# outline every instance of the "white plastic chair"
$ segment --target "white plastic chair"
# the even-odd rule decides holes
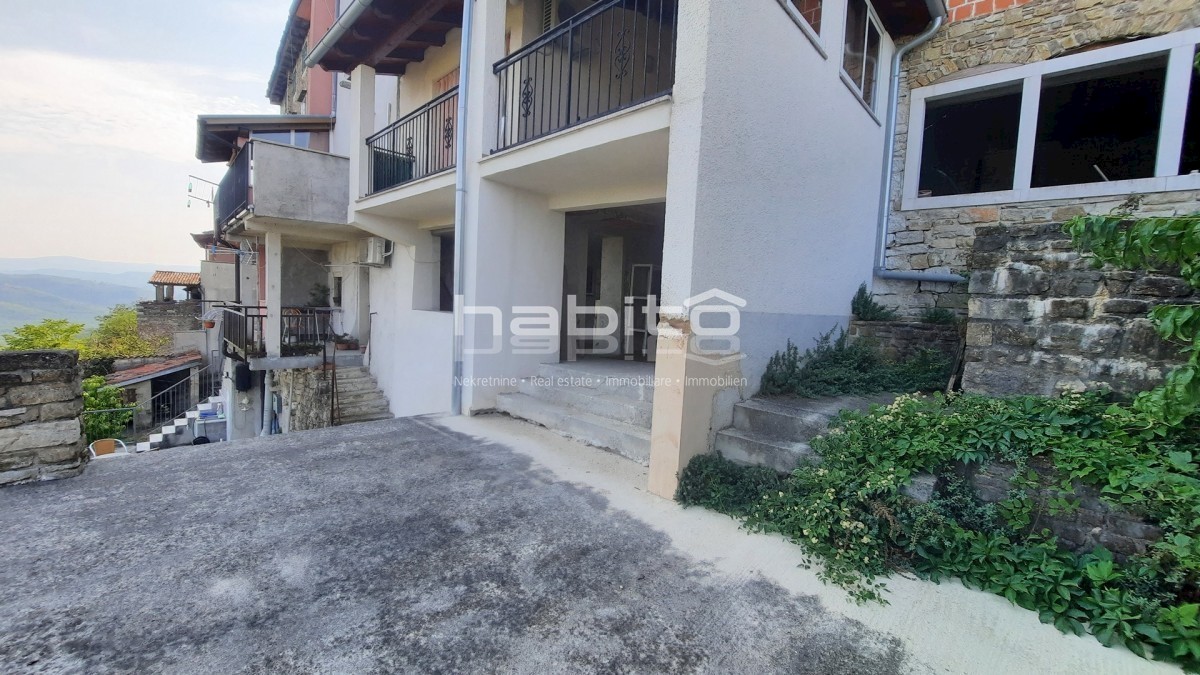
[[[128,446],[122,440],[113,438],[115,439],[99,439],[88,446],[88,450],[91,458],[102,458],[129,454]],[[111,449],[107,451],[103,451],[104,444],[111,444]],[[102,450],[98,453],[96,448],[97,444],[101,444]]]

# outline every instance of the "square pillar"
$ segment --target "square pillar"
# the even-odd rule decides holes
[[[282,283],[282,235],[277,232],[267,232],[264,257],[266,276],[266,318],[264,319],[263,334],[268,357],[281,357],[281,327],[282,305],[281,301]]]
[[[355,200],[368,194],[370,190],[370,154],[366,149],[365,139],[376,132],[375,121],[376,70],[371,66],[360,65],[353,70],[351,76],[351,108],[353,112],[349,119],[350,129],[350,138],[349,163],[351,197],[349,206],[348,221],[354,223]]]

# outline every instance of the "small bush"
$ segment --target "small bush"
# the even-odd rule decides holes
[[[118,387],[107,386],[102,376],[92,376],[83,380],[82,385],[85,411],[109,411],[107,412],[94,412],[82,416],[85,435],[88,443],[100,439],[117,437],[123,433],[134,415],[133,411],[127,409],[121,398],[121,391]]]
[[[865,283],[859,287],[851,303],[851,309],[854,316],[861,321],[890,321],[898,318],[895,310],[884,306],[875,301],[873,295],[869,292]]]
[[[852,394],[861,395],[885,392],[904,393],[942,390],[949,378],[951,361],[935,350],[922,350],[907,359],[893,360],[886,358],[875,344],[864,340],[852,341],[840,329],[835,339],[833,330],[817,339],[816,346],[801,355],[797,347],[789,341],[786,348],[772,357],[764,374],[761,391],[767,395],[793,395],[809,398]]]
[[[956,323],[958,319],[957,315],[954,311],[944,308],[927,308],[922,314],[920,318],[922,323],[941,325],[952,325]]]
[[[718,455],[701,455],[692,460],[682,472],[675,499],[685,506],[698,506],[736,517],[745,517],[765,492],[779,488],[783,479],[775,471],[764,467],[745,467],[734,463]]]

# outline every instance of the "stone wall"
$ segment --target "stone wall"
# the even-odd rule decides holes
[[[283,409],[280,415],[280,424],[284,432],[290,432],[324,428],[332,425],[331,414],[331,395],[328,375],[322,367],[310,369],[293,369],[273,371],[273,390],[279,393],[283,400]]]
[[[978,230],[969,264],[972,269],[963,389],[988,394],[1050,394],[1061,388],[1107,387],[1126,395],[1155,387],[1178,360],[1178,348],[1159,339],[1146,314],[1156,303],[1193,301],[1192,288],[1176,277],[1108,269],[1097,270],[1074,249],[1058,223],[995,226]]]
[[[928,85],[949,77],[959,77],[1005,64],[1025,64],[1044,60],[1086,47],[1128,37],[1161,35],[1200,25],[1200,4],[1191,0],[1037,0],[991,13],[977,11],[978,0],[972,0],[971,18],[951,23],[904,61],[898,116],[896,153],[893,160],[894,179],[888,240],[887,267],[893,270],[927,270],[947,272],[964,270],[977,228],[1001,225],[1041,223],[1065,220],[1064,211],[1102,213],[1123,201],[1124,197],[947,209],[899,210],[908,138],[909,89]],[[873,289],[881,302],[899,307],[906,316],[916,316],[925,308],[935,306],[964,311],[966,307],[965,285],[935,284],[877,280]],[[1200,192],[1150,195],[1146,205],[1157,203],[1163,211],[1192,212],[1200,209]],[[992,10],[1008,3],[996,2]]]
[[[199,330],[201,326],[200,318],[204,311],[202,302],[198,300],[181,300],[170,302],[141,302],[137,304],[138,326],[138,333],[146,339],[163,341],[167,348],[171,346],[173,333],[178,332]]]
[[[907,321],[884,321],[868,322],[852,320],[846,333],[853,339],[870,339],[877,343],[887,355],[893,358],[911,355],[923,348],[935,349],[953,358],[957,355],[961,345],[961,334],[958,326]]]
[[[0,486],[73,476],[82,472],[88,460],[86,445],[82,433],[80,415],[83,409],[81,377],[77,352],[64,350],[0,352]]]

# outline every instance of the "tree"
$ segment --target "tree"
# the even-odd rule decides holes
[[[83,379],[83,395],[85,411],[104,411],[83,415],[84,431],[89,444],[97,439],[112,438],[121,434],[132,419],[134,414],[133,409],[121,409],[128,407],[123,403],[120,388],[106,385],[105,379],[99,375]]]
[[[82,346],[79,337],[84,328],[83,324],[61,319],[46,319],[38,323],[27,324],[13,329],[12,333],[3,335],[3,349],[14,351],[49,349],[78,349]]]
[[[97,318],[98,326],[85,339],[81,355],[84,360],[128,358],[151,356],[161,353],[166,346],[167,337],[147,338],[138,333],[138,315],[133,308],[123,305],[117,305],[112,308],[109,313]]]

